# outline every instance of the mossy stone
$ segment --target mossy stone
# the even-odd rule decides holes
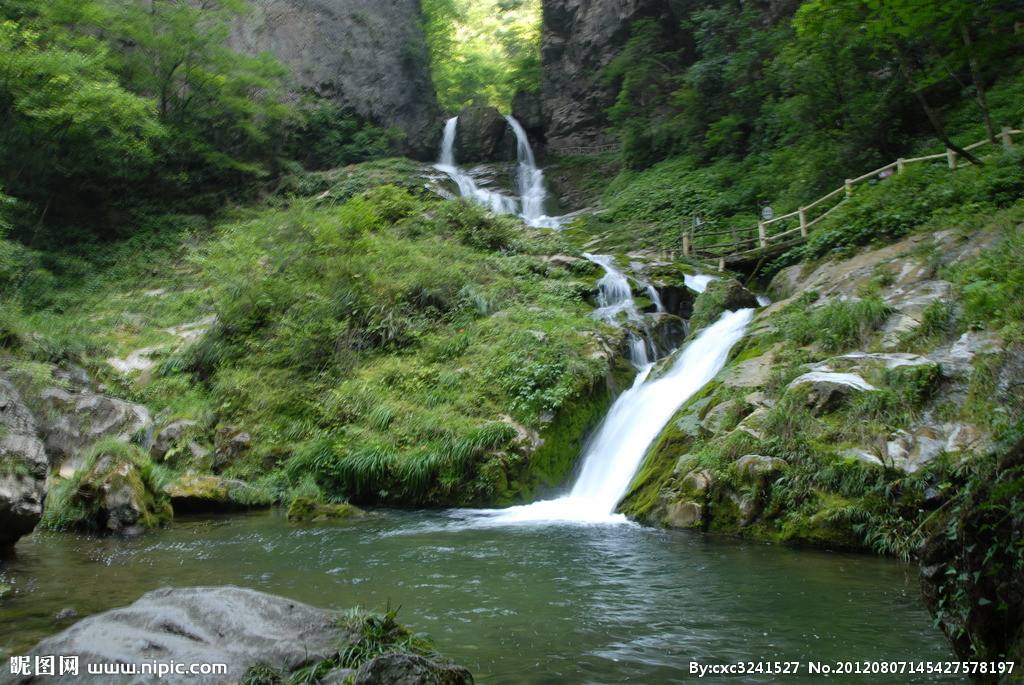
[[[287,520],[294,522],[319,522],[331,520],[338,520],[364,517],[365,512],[352,504],[347,503],[331,504],[321,503],[307,497],[295,497],[289,506],[287,513]]]

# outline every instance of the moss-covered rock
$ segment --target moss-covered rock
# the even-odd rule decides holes
[[[294,522],[319,522],[331,520],[340,520],[364,517],[365,511],[349,503],[321,503],[307,497],[295,497],[287,509],[287,520]]]
[[[690,324],[691,335],[717,320],[723,312],[758,307],[756,296],[734,279],[719,278],[710,282],[703,293],[698,296],[694,304]]]
[[[48,499],[42,522],[43,527],[61,530],[71,529],[99,533],[132,533],[164,525],[171,520],[173,513],[169,498],[158,484],[153,465],[146,454],[134,445],[128,445],[113,439],[106,439],[91,447],[84,456],[82,467],[68,479],[60,482],[54,487]]]
[[[164,488],[164,493],[170,498],[175,513],[199,513],[222,512],[270,506],[273,502],[273,498],[270,494],[262,492],[243,481],[214,475],[204,475],[189,471]]]

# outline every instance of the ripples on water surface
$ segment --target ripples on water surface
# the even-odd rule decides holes
[[[172,528],[131,541],[36,534],[18,544],[19,557],[0,566],[0,581],[13,586],[13,594],[0,601],[0,651],[17,652],[72,622],[53,619],[62,608],[74,608],[81,616],[132,602],[148,590],[163,586],[235,584],[284,595],[322,607],[382,609],[388,601],[402,606],[400,619],[433,637],[441,651],[472,669],[481,684],[544,683],[669,683],[691,681],[686,672],[690,659],[711,663],[749,660],[948,659],[952,655],[921,605],[915,568],[868,557],[802,551],[632,526],[580,526],[474,527],[468,514],[388,512],[357,522],[305,527],[291,526],[275,513],[176,522]],[[785,678],[784,683],[824,682],[865,683],[958,682],[906,676],[866,678]],[[770,683],[773,678],[732,678],[705,683]]]

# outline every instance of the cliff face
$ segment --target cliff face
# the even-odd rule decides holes
[[[668,22],[676,22],[677,11],[670,0],[543,0],[544,25],[542,42],[543,82],[543,112],[548,144],[555,147],[599,145],[607,142],[602,131],[607,125],[606,109],[614,102],[615,89],[602,81],[601,72],[619,53],[629,37],[632,23],[641,17],[651,17]]]
[[[381,125],[397,127],[406,133],[409,154],[423,158],[433,157],[441,131],[441,114],[435,98],[419,0],[254,0],[252,13],[236,25],[231,41],[235,49],[252,54],[270,52],[292,69],[295,91],[311,91],[324,98],[349,108]]]

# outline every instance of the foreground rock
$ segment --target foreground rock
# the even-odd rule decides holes
[[[47,468],[47,459],[42,442],[36,436],[36,425],[32,414],[22,401],[17,389],[7,380],[0,376],[0,553],[14,545],[18,539],[32,531],[42,516]]]
[[[724,312],[750,308],[757,308],[758,304],[756,296],[734,279],[719,278],[710,282],[694,303],[690,324],[691,334],[710,324],[714,323]]]
[[[206,475],[193,472],[187,472],[162,490],[170,498],[174,513],[220,513],[269,506],[272,502],[270,497],[256,491],[246,482],[214,475]]]
[[[120,662],[126,664],[226,664],[226,675],[166,675],[158,682],[174,684],[209,685],[240,682],[250,670],[286,677],[303,667],[322,664],[325,672],[362,636],[360,624],[346,623],[340,613],[316,608],[292,600],[238,587],[165,588],[148,593],[130,606],[86,618],[65,631],[43,641],[30,651],[30,655],[74,654],[80,656],[80,675],[61,677],[61,683],[96,683],[98,678],[88,674],[88,664]],[[436,658],[393,653],[382,655],[357,665],[354,681],[366,685],[403,683],[409,685],[470,685],[473,679],[467,671]],[[128,685],[156,682],[155,676],[104,676],[101,682]],[[4,668],[0,683],[32,683],[34,678],[10,676]],[[378,619],[396,635],[409,633],[386,618]],[[352,674],[344,669],[335,671],[340,678]]]

